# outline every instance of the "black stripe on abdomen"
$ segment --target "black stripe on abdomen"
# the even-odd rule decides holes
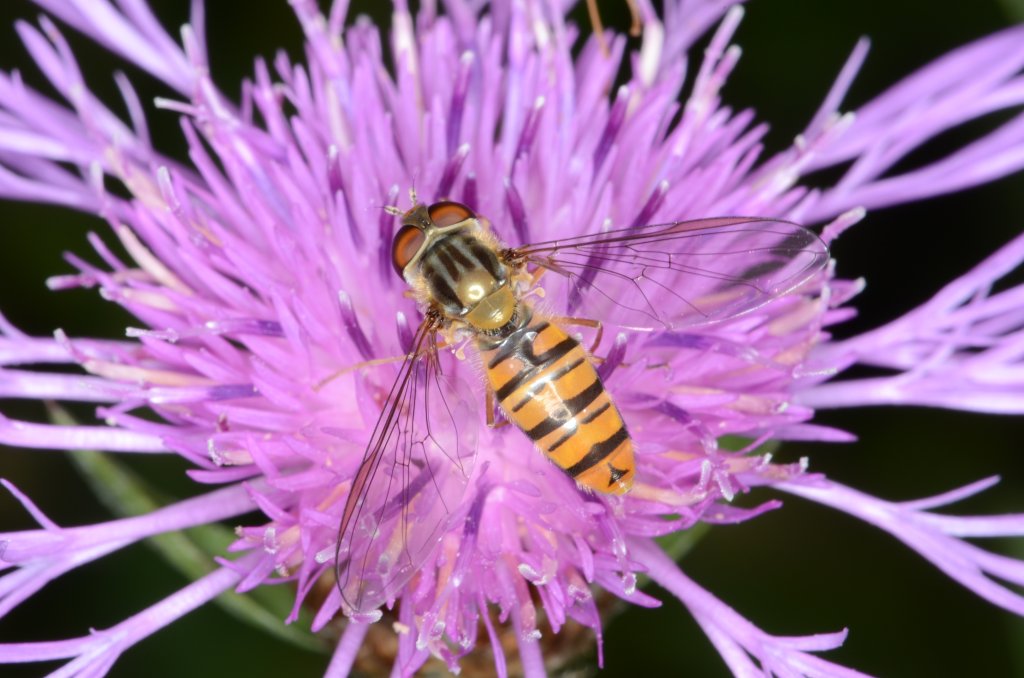
[[[610,455],[624,442],[628,439],[628,435],[624,426],[620,426],[618,431],[607,439],[592,446],[589,452],[585,455],[577,462],[565,470],[571,477],[575,478],[592,468]]]
[[[497,351],[488,363],[487,367],[492,370],[506,360],[521,352],[525,355],[527,351],[521,351],[525,343],[525,337],[532,332],[536,337],[550,325],[547,321],[543,321],[533,326],[517,330],[501,343]]]
[[[599,408],[590,414],[580,422],[583,424],[588,424],[592,422],[596,419],[607,410],[611,407],[611,402],[609,401]]]
[[[499,401],[503,403],[505,399],[511,396],[518,387],[536,377],[544,376],[544,365],[532,369],[523,371],[511,379],[500,389],[496,393]],[[586,358],[581,358],[555,371],[547,378],[547,382],[554,383],[586,362]],[[519,411],[531,399],[535,396],[539,385],[532,385],[521,401],[510,409],[514,412]],[[561,358],[565,354],[557,356],[556,360]]]
[[[592,422],[609,409],[611,408],[611,402],[609,401],[588,415],[580,421],[581,426]],[[566,442],[571,438],[579,433],[577,429],[573,429],[564,434],[561,438],[554,442],[548,449],[548,453],[554,453],[556,449]]]
[[[524,369],[510,379],[494,393],[497,401],[503,404],[505,400],[511,396],[522,384],[535,377],[541,368]]]
[[[537,441],[576,417],[579,413],[588,406],[604,392],[604,388],[600,380],[595,378],[591,385],[575,396],[562,401],[569,417],[548,417],[525,433],[533,440]],[[513,411],[524,406],[532,398],[526,398],[515,407]]]

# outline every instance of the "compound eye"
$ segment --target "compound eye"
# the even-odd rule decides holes
[[[405,268],[416,255],[424,243],[425,237],[424,232],[413,224],[407,224],[400,229],[393,239],[392,262],[397,273],[402,276]]]
[[[466,205],[452,201],[443,201],[432,204],[427,211],[431,220],[437,228],[444,228],[474,217],[476,216]]]

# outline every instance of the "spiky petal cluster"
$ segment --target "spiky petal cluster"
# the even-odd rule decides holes
[[[762,160],[764,125],[721,104],[719,93],[741,52],[729,43],[743,12],[727,2],[667,2],[663,18],[641,1],[644,34],[639,50],[628,53],[624,38],[610,35],[608,55],[550,3],[447,3],[443,16],[429,4],[417,17],[396,3],[387,74],[381,33],[366,19],[345,27],[347,2],[336,2],[325,18],[311,0],[292,2],[307,40],[306,64],[259,61],[240,102],[231,101],[208,77],[200,1],[178,47],[141,3],[35,1],[46,11],[163,81],[176,94],[157,105],[180,113],[190,163],[161,156],[150,141],[142,106],[125,77],[117,77],[131,117],[126,124],[90,92],[60,31],[47,19],[17,27],[35,62],[66,101],[52,102],[11,74],[0,75],[0,196],[66,205],[102,215],[131,260],[118,258],[99,235],[90,238],[102,266],[68,254],[74,273],[52,279],[53,288],[94,287],[139,318],[127,341],[27,337],[5,323],[0,344],[3,397],[95,402],[102,424],[54,425],[0,419],[0,442],[19,446],[180,455],[193,465],[190,477],[217,489],[139,517],[71,529],[57,525],[8,484],[41,529],[0,535],[0,613],[5,613],[63,573],[150,535],[261,510],[264,522],[242,527],[232,551],[244,553],[182,591],[110,629],[67,641],[0,645],[0,661],[14,662],[69,658],[64,674],[102,674],[125,648],[223,591],[288,580],[297,588],[293,620],[315,583],[331,571],[340,509],[395,369],[387,365],[335,374],[361,362],[403,353],[418,316],[389,265],[392,218],[380,210],[413,183],[426,200],[452,195],[491,218],[499,237],[518,243],[596,231],[608,224],[641,224],[726,214],[752,214],[822,224],[828,241],[874,208],[963,188],[1012,172],[1024,164],[1024,117],[939,161],[897,176],[890,171],[903,156],[954,124],[1023,102],[1024,29],[1009,30],[952,53],[879,97],[854,117],[837,109],[867,50],[859,44],[821,108],[791,149]],[[846,633],[783,639],[765,634],[683,575],[652,539],[696,524],[747,520],[779,503],[740,510],[729,501],[754,486],[769,485],[842,509],[891,531],[959,581],[997,604],[1022,613],[1021,597],[988,577],[1024,582],[1024,565],[958,541],[963,536],[1022,535],[1024,516],[950,519],[925,510],[965,496],[967,490],[923,502],[890,505],[758,454],[761,442],[786,439],[848,440],[850,435],[808,423],[815,407],[888,401],[1019,412],[1024,382],[1018,363],[1024,304],[1019,287],[990,297],[991,284],[1024,258],[1019,240],[910,315],[867,335],[833,344],[821,328],[850,316],[845,304],[860,288],[825,271],[799,291],[737,320],[698,331],[616,337],[601,370],[637,439],[638,485],[622,502],[584,494],[512,430],[481,430],[475,472],[453,528],[400,596],[397,674],[412,673],[433,654],[455,671],[459,658],[483,641],[493,644],[499,675],[508,672],[491,611],[515,628],[524,673],[542,674],[540,614],[555,633],[571,617],[601,634],[595,586],[641,606],[657,602],[636,589],[637,573],[646,572],[686,604],[735,673],[854,675],[812,654],[839,646]],[[347,627],[328,673],[347,673],[370,621],[355,619]],[[692,87],[679,105],[691,41],[721,19]],[[829,381],[858,360],[906,372],[885,382]],[[803,173],[850,162],[835,187],[812,190],[798,184]],[[473,368],[456,363],[465,400],[480,398]],[[339,612],[336,590],[320,605],[313,627],[319,630]],[[717,440],[728,433],[752,441],[738,452],[719,449]],[[19,366],[79,364],[85,376]],[[630,66],[627,83],[608,96],[624,58]],[[124,184],[130,199],[104,190],[109,181]]]

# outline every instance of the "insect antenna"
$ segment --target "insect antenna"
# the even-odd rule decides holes
[[[394,205],[385,205],[383,208],[386,213],[395,216],[402,216],[408,211]],[[417,199],[417,192],[414,185],[409,188],[409,194],[411,206],[414,207],[418,204]]]

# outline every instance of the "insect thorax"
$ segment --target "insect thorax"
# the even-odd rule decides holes
[[[472,234],[464,231],[458,231],[437,240],[422,257],[419,269],[424,284],[430,296],[450,318],[462,320],[479,331],[492,331],[507,325],[513,317],[517,304],[516,296],[510,282],[507,268],[499,259],[494,249]]]

